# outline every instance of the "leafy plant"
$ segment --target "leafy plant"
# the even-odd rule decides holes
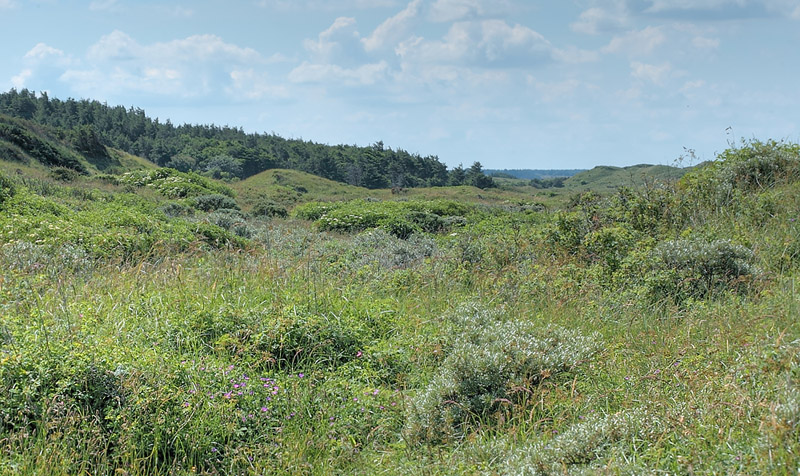
[[[505,402],[513,402],[523,393],[514,390],[519,388],[534,389],[545,379],[557,378],[594,354],[600,347],[597,336],[584,336],[577,332],[554,326],[537,326],[531,322],[503,321],[498,313],[477,307],[464,306],[457,311],[453,319],[455,334],[440,369],[428,385],[411,402],[408,418],[407,432],[413,440],[433,443],[444,442],[465,436],[469,430],[482,422],[487,423]]]

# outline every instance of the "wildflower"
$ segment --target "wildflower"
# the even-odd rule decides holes
[[[358,351],[356,355],[357,358],[359,358],[363,355],[362,352],[363,351]]]
[[[304,376],[304,374],[303,373],[299,373],[298,376],[298,378],[303,378]]]
[[[268,408],[264,406],[262,406],[261,409],[262,412],[267,412],[268,410]]]

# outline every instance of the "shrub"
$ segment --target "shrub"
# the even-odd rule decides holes
[[[748,142],[743,142],[741,146],[730,148],[718,155],[718,160],[694,172],[688,174],[679,182],[693,199],[699,198],[711,205],[724,206],[734,203],[739,194],[769,189],[777,184],[789,183],[800,179],[800,145],[774,141],[762,142],[754,140]]]
[[[71,182],[77,179],[79,175],[75,170],[69,168],[63,167],[56,167],[50,170],[50,176],[55,180],[63,182]]]
[[[168,202],[158,208],[167,216],[169,217],[194,216],[194,209],[184,204],[176,202]]]
[[[567,430],[548,441],[539,440],[513,451],[504,463],[503,475],[524,475],[528,476],[573,474],[572,469],[584,468],[599,471],[598,464],[612,447],[617,446],[624,450],[635,442],[651,440],[662,426],[655,418],[640,410],[632,410],[602,417],[591,417],[584,421],[570,426]]]
[[[744,285],[759,272],[752,263],[755,254],[747,248],[733,243],[729,240],[718,240],[710,242],[694,240],[676,240],[659,243],[650,253],[646,281],[651,297],[656,300],[671,299],[678,304],[689,298],[706,298],[717,292],[728,290],[743,292],[748,288]]]
[[[14,182],[4,174],[0,171],[0,206],[7,200],[14,196],[16,192],[16,186]]]
[[[234,194],[232,188],[214,182],[207,178],[192,172],[186,173],[167,168],[129,172],[119,177],[119,182],[136,187],[150,187],[169,198],[185,198],[213,194],[219,194],[233,198]]]
[[[435,375],[429,385],[412,400],[408,417],[407,432],[412,440],[436,443],[464,436],[471,427],[481,422],[489,422],[501,406],[501,402],[516,401],[523,392],[514,392],[512,388],[532,388],[547,378],[558,376],[593,355],[599,348],[596,336],[587,337],[576,332],[554,326],[538,327],[528,322],[501,320],[502,314],[474,307],[462,307],[454,317],[455,336],[440,371]]]
[[[226,230],[230,231],[243,238],[250,238],[255,234],[251,227],[247,224],[244,214],[239,211],[240,210],[222,208],[210,213],[207,218],[209,222],[214,224]]]
[[[612,273],[616,271],[620,266],[622,261],[633,247],[636,243],[634,232],[629,227],[622,225],[605,227],[586,235],[584,246],[592,259],[603,264],[605,271]]]
[[[258,201],[254,206],[252,211],[252,215],[255,216],[276,217],[285,218],[288,216],[288,212],[286,208],[269,199],[264,198]]]
[[[190,202],[194,208],[207,212],[222,209],[230,209],[239,210],[239,207],[235,200],[230,197],[220,194],[210,194],[208,195],[202,195],[192,198]]]

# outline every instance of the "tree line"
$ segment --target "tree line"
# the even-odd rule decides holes
[[[466,169],[460,165],[451,170],[434,155],[423,156],[403,150],[386,147],[381,140],[368,146],[322,144],[300,139],[288,139],[275,134],[246,133],[242,128],[212,125],[175,124],[148,117],[141,108],[108,105],[99,101],[50,98],[47,93],[13,89],[0,95],[0,113],[24,119],[61,130],[64,136],[78,138],[77,145],[81,152],[98,153],[97,143],[145,158],[160,166],[174,168],[181,171],[195,171],[217,179],[245,178],[271,168],[295,169],[337,181],[368,188],[396,188],[459,185],[472,185],[482,188],[495,186],[493,180],[484,174],[479,161]]]

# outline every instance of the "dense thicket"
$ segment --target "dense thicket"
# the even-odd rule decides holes
[[[75,147],[93,154],[97,151],[97,142],[146,158],[161,166],[171,167],[181,171],[199,171],[215,178],[247,177],[270,168],[288,168],[315,174],[329,179],[369,188],[408,187],[472,184],[483,188],[493,185],[491,179],[484,176],[478,163],[476,176],[450,180],[447,168],[436,156],[425,156],[387,147],[380,141],[365,147],[350,145],[327,145],[299,139],[287,139],[274,134],[245,133],[241,128],[211,125],[174,125],[168,120],[164,122],[149,118],[142,109],[108,105],[97,101],[68,99],[64,101],[24,89],[20,91],[14,90],[0,94],[0,112],[60,129],[75,142]]]

